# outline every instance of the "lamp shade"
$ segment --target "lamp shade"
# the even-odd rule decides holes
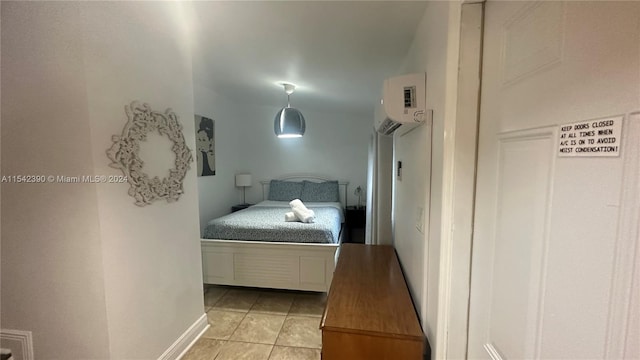
[[[306,125],[305,124],[305,120],[301,112],[295,108],[285,107],[276,114],[274,121],[274,130],[276,135],[281,138],[292,137],[301,137],[305,132]]]
[[[235,175],[235,185],[238,187],[247,187],[251,186],[252,181],[251,174],[239,174]]]

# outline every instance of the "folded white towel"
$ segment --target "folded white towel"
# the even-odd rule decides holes
[[[298,207],[306,210],[307,209],[305,205],[304,205],[300,199],[295,199],[291,201],[290,202],[289,204],[292,209]]]
[[[299,221],[299,220],[295,214],[294,212],[288,212],[286,213],[285,214],[285,221],[288,222],[295,222]]]
[[[291,207],[293,212],[299,220],[305,223],[310,223],[314,222],[315,218],[315,213],[304,205],[301,200],[297,199],[293,199],[289,204]]]

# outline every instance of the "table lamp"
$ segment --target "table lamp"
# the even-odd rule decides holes
[[[246,187],[250,187],[252,182],[251,174],[236,174],[235,177],[235,186],[238,187],[242,187],[243,189],[243,204],[247,204],[246,201]]]

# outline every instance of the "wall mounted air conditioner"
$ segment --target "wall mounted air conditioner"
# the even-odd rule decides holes
[[[406,130],[425,123],[431,112],[426,109],[426,73],[416,73],[394,77],[384,80],[383,98],[380,104],[375,111],[375,127],[378,132],[384,135],[391,135],[401,126]]]

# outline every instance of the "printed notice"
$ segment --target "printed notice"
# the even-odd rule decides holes
[[[615,157],[619,156],[621,135],[623,116],[592,120],[570,124],[560,126],[559,141],[559,151],[558,156],[563,157]]]

